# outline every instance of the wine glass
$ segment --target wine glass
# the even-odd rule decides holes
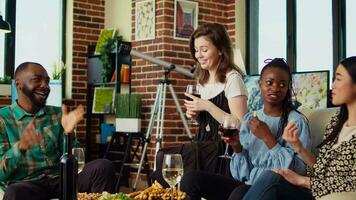
[[[186,89],[186,93],[193,95],[199,98],[201,98],[201,90],[200,85],[187,85]],[[195,119],[192,117],[190,120],[191,124],[195,126],[198,126],[199,124],[199,122]],[[190,97],[186,96],[186,100],[192,101],[192,99]]]
[[[75,157],[78,162],[78,173],[79,173],[83,170],[85,163],[85,158],[84,149],[79,147],[77,148],[72,148],[72,153],[74,157]]]
[[[176,184],[179,183],[183,175],[183,162],[181,154],[165,154],[163,159],[163,163],[162,172],[164,180],[169,184],[171,191],[171,197],[173,197],[173,191]]]
[[[241,124],[239,120],[232,115],[228,114],[224,114],[223,121],[219,126],[219,134],[224,137],[230,137],[234,135],[234,134],[238,134]],[[219,156],[220,158],[231,159],[231,157],[228,152],[229,144],[226,144],[225,152],[224,155],[221,155]]]

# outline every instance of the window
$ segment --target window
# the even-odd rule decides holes
[[[332,75],[340,60],[346,56],[356,55],[356,20],[356,13],[350,10],[356,6],[356,1],[352,0],[275,0],[271,1],[265,0],[247,0],[248,21],[247,26],[248,31],[247,40],[247,70],[249,74],[258,73],[265,64],[261,62],[266,58],[281,57],[286,58],[293,71],[306,71],[329,70]],[[274,33],[274,39],[270,39],[267,31]]]
[[[258,42],[259,40],[258,57],[258,71],[260,72],[265,64],[264,60],[268,58],[273,58],[277,57],[286,58],[286,14],[285,10],[286,6],[285,0],[259,0],[259,18],[258,20],[260,25],[259,28],[259,35]]]
[[[351,9],[354,9],[356,6],[356,1],[354,0],[347,0],[346,3],[346,42],[346,55],[347,57],[352,56],[356,56],[356,36],[355,38],[356,32],[356,14],[354,10]]]
[[[11,24],[11,26],[15,31],[15,37],[12,37],[13,41],[9,43],[15,44],[13,52],[10,49],[5,59],[10,60],[11,66],[5,66],[10,68],[5,70],[0,68],[1,73],[14,73],[13,69],[23,62],[28,61],[38,62],[43,65],[51,76],[55,65],[61,61],[63,56],[63,24],[62,19],[64,15],[63,10],[64,2],[66,0],[38,0],[34,1],[22,0],[12,0],[11,7],[6,9],[11,9],[15,11],[13,17],[16,18],[16,24]]]
[[[298,0],[296,3],[296,24],[297,28],[296,41],[296,71],[330,70],[332,73],[333,65],[332,20],[332,4],[331,0]]]
[[[51,75],[56,64],[60,62],[62,55],[62,0],[38,0],[34,1],[22,0],[17,0],[16,5],[16,27],[15,60],[15,68],[23,62],[28,61],[38,62],[44,66],[49,74]]]
[[[5,70],[4,65],[5,65],[4,61],[5,55],[5,33],[0,33],[0,77],[4,77]],[[0,13],[4,20],[5,20],[5,1],[0,1]]]

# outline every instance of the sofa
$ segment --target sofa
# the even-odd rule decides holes
[[[312,150],[314,154],[317,154],[317,145],[320,144],[323,139],[325,128],[330,119],[332,115],[334,115],[338,108],[328,108],[326,109],[312,109],[300,110],[307,118],[309,121],[309,125],[311,133],[312,139]],[[318,199],[319,200],[355,200],[356,198],[356,192],[343,192],[341,193],[335,193],[324,196],[323,197]]]

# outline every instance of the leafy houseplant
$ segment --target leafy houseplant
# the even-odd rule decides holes
[[[100,54],[100,61],[101,59],[103,69],[101,74],[102,82],[104,83],[108,81],[107,79],[111,72],[112,66],[112,62],[110,56],[110,55],[115,48],[117,44],[116,45],[116,41],[120,41],[122,40],[122,36],[117,36],[115,33],[114,37],[108,38],[103,45],[99,52]]]
[[[6,76],[3,78],[0,77],[0,84],[11,84],[11,80],[12,80],[11,76]]]
[[[52,75],[52,79],[55,80],[61,80],[66,68],[65,64],[62,62],[58,63],[60,64],[55,64],[53,73]]]
[[[11,82],[12,80],[11,76],[6,76],[3,78],[0,77],[0,96],[11,96]]]
[[[116,106],[116,129],[117,131],[126,132],[139,132],[141,128],[141,118],[140,120],[141,114],[141,96],[138,94],[116,94],[116,100],[115,98]]]

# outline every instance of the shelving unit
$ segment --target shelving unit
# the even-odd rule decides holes
[[[88,72],[87,95],[87,115],[86,138],[86,160],[89,161],[93,159],[94,152],[92,152],[93,136],[91,123],[93,118],[98,118],[100,123],[104,122],[104,115],[114,115],[114,112],[110,113],[106,113],[100,114],[92,113],[94,93],[95,88],[103,86],[108,87],[115,87],[115,93],[131,93],[131,80],[130,77],[128,83],[121,83],[121,66],[124,64],[129,66],[129,77],[131,76],[131,56],[128,54],[123,54],[119,51],[119,47],[121,43],[128,45],[131,43],[127,42],[117,41],[116,49],[111,53],[112,66],[114,66],[110,74],[110,77],[107,77],[107,80],[111,80],[111,76],[116,72],[116,78],[115,82],[101,83],[102,64],[100,60],[100,55],[94,55],[95,46],[88,46]],[[98,155],[103,154],[99,152]]]
[[[131,78],[128,78],[128,83],[121,83],[121,68],[124,64],[129,66],[128,72],[128,76],[131,77],[131,56],[126,53],[121,53],[119,48],[120,40],[118,44],[114,52],[111,53],[112,65],[116,67],[113,69],[111,75],[116,72],[116,78],[115,82],[101,83],[101,73],[102,67],[99,55],[93,55],[88,52],[88,74],[87,97],[87,116],[86,139],[86,160],[89,161],[93,159],[92,144],[93,144],[92,123],[91,124],[93,118],[99,118],[100,125],[104,120],[104,116],[109,115],[115,115],[116,112],[99,114],[92,113],[94,93],[95,88],[103,86],[108,87],[115,87],[115,93],[131,93]],[[134,160],[140,160],[138,153],[143,146],[144,142],[144,134],[140,132],[134,133],[114,132],[108,144],[98,144],[98,157],[103,157],[112,160],[116,166],[117,170],[116,175],[118,179],[116,186],[117,192],[124,182],[128,187],[129,172],[133,169],[138,169],[131,162]],[[143,167],[143,172],[146,172],[147,176],[148,184],[150,184],[149,173],[149,168],[147,156],[145,158],[145,164]],[[130,45],[127,41],[123,44]],[[112,77],[107,77],[109,81]]]

